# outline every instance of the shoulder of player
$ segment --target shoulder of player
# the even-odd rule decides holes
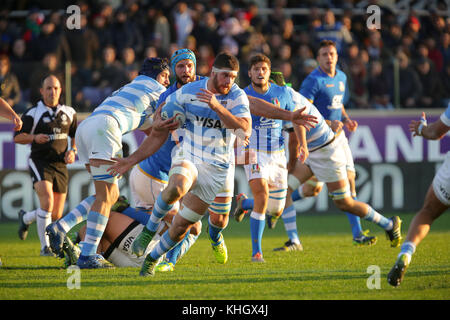
[[[60,105],[60,107],[58,109],[58,113],[60,112],[64,112],[71,120],[76,115],[76,111],[73,107],[65,105]]]

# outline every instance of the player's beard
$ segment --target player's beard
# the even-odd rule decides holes
[[[182,77],[176,76],[176,79],[177,83],[181,84],[182,86],[188,83],[195,81],[195,79],[196,75],[194,73],[192,76]]]
[[[261,89],[261,90],[267,86],[268,84],[268,82],[263,82],[265,83],[259,82],[261,83],[256,83],[252,81],[252,85],[255,89],[255,87]]]
[[[229,92],[231,88],[231,84],[228,88],[228,86],[223,86],[219,85],[219,83],[216,74],[213,78],[213,83],[215,90],[219,93],[224,95],[229,93]]]

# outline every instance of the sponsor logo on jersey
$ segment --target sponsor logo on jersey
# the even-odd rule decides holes
[[[209,128],[222,129],[222,124],[220,120],[203,117],[196,116],[197,123],[198,122],[200,122],[202,127]]]

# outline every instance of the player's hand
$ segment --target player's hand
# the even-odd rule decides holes
[[[413,120],[410,122],[409,127],[410,132],[414,133],[413,134],[413,136],[420,136],[421,134],[420,130],[419,132],[419,128],[421,125],[422,123],[422,127],[427,125],[426,115],[423,111],[421,117],[419,121]]]
[[[113,176],[121,176],[133,167],[135,165],[129,159],[128,157],[124,158],[112,158],[110,159],[116,162],[113,165],[107,169],[107,172]]]
[[[357,121],[353,120],[352,120],[348,118],[344,123],[348,130],[351,132],[355,131],[357,129],[358,125]]]
[[[330,127],[334,133],[338,132],[343,129],[344,123],[338,120],[332,120],[330,124]]]
[[[65,155],[64,160],[66,164],[70,164],[74,162],[75,160],[76,155],[74,150],[70,150],[66,151]]]
[[[21,130],[23,124],[21,118],[18,116],[14,116],[13,120],[14,126],[14,131],[17,131]]]
[[[168,119],[164,120],[161,117],[161,107],[156,110],[156,111],[153,118],[152,130],[159,131],[163,131],[170,130],[168,131],[175,130],[179,127],[178,121],[174,121],[175,117],[172,117]]]
[[[47,143],[50,139],[50,137],[48,135],[44,134],[38,134],[34,136],[33,142],[37,143],[38,144],[42,144]]]
[[[222,106],[218,101],[214,93],[209,90],[201,88],[199,92],[196,95],[199,101],[203,102],[209,105],[211,109],[215,109]]]
[[[308,132],[312,127],[313,129],[318,122],[318,121],[316,117],[312,115],[303,113],[305,112],[306,107],[297,110],[291,113],[291,122],[298,125],[303,126],[305,127]]]
[[[299,148],[299,153],[298,160],[303,164],[308,157],[309,156],[309,152],[307,146],[305,146],[301,145]]]

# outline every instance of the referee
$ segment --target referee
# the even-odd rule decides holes
[[[19,210],[19,236],[23,241],[28,233],[28,227],[33,221],[37,221],[37,230],[41,245],[41,256],[52,255],[49,245],[48,237],[45,233],[45,229],[52,220],[61,219],[68,188],[68,171],[66,165],[74,162],[77,151],[74,138],[77,125],[76,111],[72,108],[59,103],[61,92],[61,84],[57,77],[52,74],[43,79],[40,90],[42,100],[25,112],[22,117],[23,128],[15,134],[14,141],[21,144],[31,144],[31,154],[28,162],[33,185],[40,202],[40,208],[29,212]],[[71,137],[71,145],[68,149],[68,137]]]

